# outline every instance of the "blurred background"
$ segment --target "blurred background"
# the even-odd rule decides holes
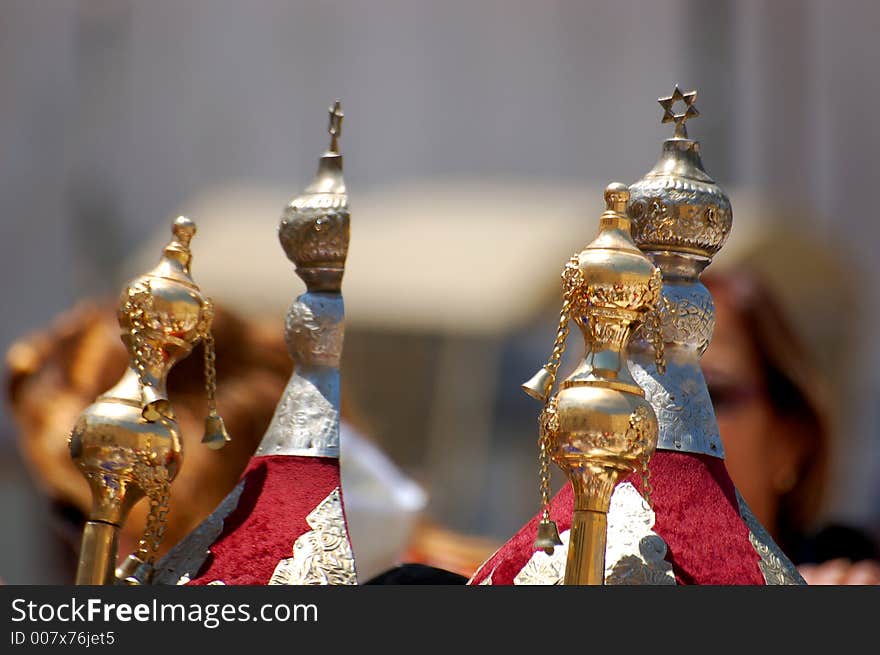
[[[712,268],[734,267],[744,260],[763,272],[813,354],[830,389],[835,445],[822,519],[843,521],[874,533],[880,530],[880,344],[873,329],[880,321],[880,293],[875,262],[880,234],[872,188],[880,179],[880,133],[874,126],[879,97],[880,5],[870,0],[445,0],[312,0],[0,0],[0,264],[3,350],[84,298],[114,296],[130,276],[153,264],[172,218],[184,212],[199,224],[192,275],[222,304],[278,324],[290,300],[304,289],[277,242],[276,227],[283,205],[309,183],[326,143],[326,107],[338,96],[346,114],[341,142],[353,212],[350,260],[343,289],[348,312],[343,391],[358,427],[427,492],[426,516],[439,526],[492,543],[505,540],[537,510],[536,419],[540,407],[518,390],[551,352],[560,301],[558,276],[566,259],[595,235],[603,187],[612,180],[632,183],[652,167],[670,130],[655,99],[673,90],[697,88],[700,117],[688,124],[691,136],[701,141],[705,167],[732,197],[734,232]],[[8,407],[0,410],[1,578],[16,583],[66,582],[48,563],[45,499],[20,461],[18,435]]]

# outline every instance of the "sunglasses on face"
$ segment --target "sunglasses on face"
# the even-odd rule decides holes
[[[707,372],[706,379],[708,391],[716,414],[721,414],[743,408],[753,402],[763,394],[760,386],[754,383],[735,380],[720,375]]]

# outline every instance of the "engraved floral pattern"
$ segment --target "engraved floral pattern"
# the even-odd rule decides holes
[[[715,309],[711,296],[706,288],[700,282],[683,285],[679,284],[668,284],[664,287],[661,305],[661,331],[665,343],[671,346],[688,346],[696,348],[701,356],[711,341],[714,328]]]
[[[631,187],[632,199],[629,210],[632,223],[633,239],[641,246],[677,246],[704,252],[711,256],[720,250],[730,231],[732,223],[732,214],[729,202],[715,187],[679,180],[651,180],[645,179]]]
[[[569,264],[564,275],[564,291],[572,301],[572,314],[582,316],[600,310],[612,311],[618,309],[636,312],[643,312],[657,304],[662,288],[662,274],[657,268],[645,284],[595,284],[584,285],[582,273],[569,272]]]
[[[707,454],[723,457],[723,450],[711,401],[697,361],[668,362],[665,375],[658,374],[653,361],[638,360],[629,361],[631,375],[645,392],[646,398],[654,409],[659,425],[658,449]]]
[[[339,457],[339,418],[336,408],[312,381],[294,372],[277,407],[276,411],[256,452],[256,456],[267,455],[294,454]]]
[[[753,514],[737,489],[736,494],[741,516],[749,529],[749,539],[751,544],[760,557],[759,565],[767,585],[802,585],[806,583],[793,564],[785,555]]]
[[[667,546],[661,537],[654,532],[655,514],[632,484],[625,482],[616,487],[612,495],[609,513],[605,560],[605,583],[610,585],[637,584],[674,585],[675,581],[671,564],[665,560]],[[514,585],[555,585],[563,582],[570,537],[570,529],[559,534],[564,545],[555,548],[551,556],[538,549],[514,579]]]
[[[343,266],[346,260],[350,236],[350,213],[345,205],[334,208],[321,208],[303,207],[291,204],[286,209],[279,228],[279,234],[282,245],[289,258],[299,267],[314,265],[331,266],[329,265]]]

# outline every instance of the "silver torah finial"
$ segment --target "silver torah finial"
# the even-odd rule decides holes
[[[340,360],[344,334],[344,309],[341,286],[349,244],[350,214],[338,143],[343,113],[337,100],[330,108],[330,146],[320,159],[317,175],[305,191],[286,206],[279,227],[279,239],[286,254],[308,289],[291,303],[285,322],[285,337],[294,366],[294,370],[254,457],[279,456],[338,459],[340,423]],[[268,584],[316,584],[315,580],[329,580],[324,584],[356,584],[355,565],[338,487],[305,519],[312,529],[299,537],[294,548],[294,557],[281,560]],[[196,578],[206,560],[210,547],[221,535],[226,517],[237,507],[244,485],[243,479],[208,519],[182,541],[158,564],[156,582],[163,584],[180,584]],[[332,542],[342,544],[331,553],[321,535],[333,535]],[[320,548],[305,548],[316,540],[324,545]]]
[[[630,370],[657,415],[659,430],[657,449],[724,458],[724,451],[712,402],[700,365],[700,359],[711,341],[714,328],[715,307],[710,293],[700,280],[700,275],[724,244],[732,228],[732,208],[728,197],[703,168],[699,142],[688,138],[684,122],[699,115],[694,105],[696,91],[682,93],[676,85],[673,94],[659,100],[664,112],[662,123],[675,122],[674,135],[664,142],[660,160],[644,177],[630,186],[631,199],[628,210],[632,223],[632,235],[637,245],[661,269],[663,278],[659,323],[652,326],[630,347]],[[759,566],[767,584],[804,584],[803,580],[794,566],[756,519],[737,492],[737,508],[749,532],[750,542],[760,558]],[[666,371],[658,371],[650,343],[662,343],[665,353]],[[684,111],[676,114],[673,106],[678,102],[684,103]]]
[[[675,122],[675,135],[664,142],[660,160],[648,174],[630,186],[631,200],[628,208],[634,241],[661,270],[663,275],[659,335],[665,349],[666,373],[658,372],[651,346],[652,336],[645,333],[631,345],[631,372],[654,408],[660,425],[658,449],[725,457],[712,404],[700,366],[700,359],[712,339],[715,310],[711,295],[698,277],[726,241],[732,225],[732,212],[729,198],[702,167],[699,143],[687,137],[684,122],[699,115],[694,106],[696,91],[682,93],[676,85],[673,95],[658,100],[665,111],[662,122]],[[674,114],[673,105],[679,101],[685,104],[685,112]]]
[[[279,239],[289,259],[295,264],[297,273],[307,285],[307,290],[291,304],[286,319],[285,336],[291,356],[295,363],[294,372],[256,455],[293,455],[339,457],[339,410],[340,406],[339,367],[344,334],[344,308],[341,287],[350,236],[350,214],[342,167],[343,159],[338,147],[342,116],[340,102],[330,107],[331,148],[321,157],[316,177],[304,193],[289,203],[279,224]]]

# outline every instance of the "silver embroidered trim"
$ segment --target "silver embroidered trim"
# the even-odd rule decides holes
[[[296,539],[293,546],[293,557],[283,559],[279,561],[268,583],[270,585],[356,585],[357,581],[353,554],[346,529],[339,487],[336,487],[305,519],[312,530],[306,532]]]
[[[480,576],[482,571],[487,565],[500,551],[504,547],[502,546],[495,550],[474,572],[470,578],[465,585],[473,585],[475,580]],[[497,567],[493,567],[493,568],[488,577],[491,577]]]
[[[222,533],[225,519],[237,506],[244,487],[244,480],[241,480],[210,515],[183,539],[174,546],[158,563],[151,584],[176,585],[185,584],[195,577],[209,555],[209,548]]]
[[[749,530],[749,539],[752,546],[760,557],[759,567],[767,585],[803,585],[807,584],[794,565],[783,552],[753,514],[738,490],[736,494],[741,516]]]
[[[624,482],[617,486],[613,492],[607,520],[608,524],[605,560],[605,584],[612,585],[676,585],[671,563],[664,560],[668,549],[663,539],[653,530],[656,517],[654,512],[632,483]],[[553,555],[549,555],[539,550],[535,552],[523,568],[514,578],[514,585],[546,585],[563,584],[570,534],[568,529],[559,535],[564,545],[555,547]]]

